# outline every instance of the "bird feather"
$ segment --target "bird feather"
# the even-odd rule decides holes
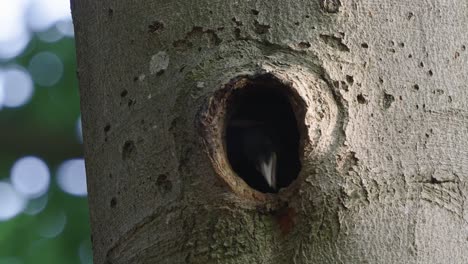
[[[272,152],[270,156],[260,162],[260,169],[268,184],[271,188],[276,189],[276,161],[277,157],[275,152]]]

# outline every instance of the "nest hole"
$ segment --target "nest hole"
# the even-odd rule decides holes
[[[246,182],[252,188],[263,193],[275,193],[291,184],[297,177],[301,169],[301,135],[297,120],[304,113],[299,110],[296,103],[298,95],[292,88],[272,75],[266,74],[246,79],[231,92],[226,103],[225,135],[224,142],[228,160],[234,172]],[[274,168],[274,181],[268,181],[265,175],[265,168],[260,163],[264,164],[267,159],[267,168]],[[275,153],[275,162],[272,162],[271,152]]]

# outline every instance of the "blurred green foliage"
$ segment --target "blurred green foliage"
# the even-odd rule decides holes
[[[80,113],[79,108],[79,94],[76,76],[76,65],[74,39],[65,37],[55,43],[46,43],[34,37],[24,52],[19,56],[7,62],[0,62],[1,67],[17,64],[27,69],[31,58],[40,51],[49,51],[56,54],[62,61],[64,66],[64,72],[59,82],[51,87],[41,87],[35,84],[32,100],[19,108],[1,108],[0,113],[0,181],[8,181],[11,168],[15,161],[24,156],[37,156],[46,162],[51,172],[51,180],[49,189],[47,193],[48,202],[44,210],[34,216],[22,213],[11,219],[0,223],[0,264],[7,263],[49,263],[67,263],[76,264],[92,263],[87,197],[79,197],[68,194],[59,188],[55,180],[57,168],[63,161],[73,158],[82,157],[82,145],[78,139],[76,127]],[[44,235],[44,233],[60,230],[64,223],[63,231],[55,235]]]

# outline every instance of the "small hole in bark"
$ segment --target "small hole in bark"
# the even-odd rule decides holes
[[[162,76],[160,75],[164,74],[165,70],[161,70],[157,72],[156,75],[157,76]]]
[[[238,20],[234,17],[231,19],[237,26],[241,26],[244,24],[242,22]]]
[[[163,192],[168,192],[172,190],[172,183],[165,174],[160,174],[158,177],[156,182],[157,186],[159,186],[161,190],[165,191]]]
[[[127,103],[128,107],[130,107],[136,103],[136,101],[132,99],[129,99]]]
[[[130,140],[125,142],[122,148],[122,159],[125,160],[126,160],[133,156],[136,149],[136,147],[134,141]]]
[[[384,108],[385,109],[386,109],[390,108],[392,104],[395,100],[394,96],[390,94],[385,93],[384,96],[383,104]]]
[[[362,43],[361,46],[362,48],[366,48],[367,49],[369,47],[367,43]]]
[[[256,19],[254,22],[254,29],[257,34],[264,34],[268,33],[268,32],[271,27],[270,25],[264,24],[259,23]]]
[[[357,94],[357,99],[358,103],[363,104],[367,104],[367,101],[364,95],[363,94],[359,94],[358,96]]]
[[[233,170],[251,187],[263,193],[275,193],[281,188],[287,187],[296,179],[301,168],[300,155],[300,133],[291,101],[294,95],[291,88],[281,82],[271,75],[266,74],[250,78],[239,88],[232,91],[227,100],[227,111],[225,119],[225,143],[228,160]],[[276,179],[272,180],[268,177]]]
[[[162,22],[158,21],[153,21],[148,27],[148,32],[151,33],[156,33],[156,32],[164,29],[164,24]]]
[[[117,204],[117,201],[115,197],[113,197],[110,202],[110,206],[111,208],[115,208]]]
[[[298,47],[302,49],[306,49],[311,47],[311,44],[308,42],[300,42],[298,45]]]

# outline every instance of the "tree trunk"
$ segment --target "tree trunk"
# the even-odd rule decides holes
[[[146,263],[468,263],[467,185],[468,173],[468,55],[467,47],[468,4],[464,1],[435,0],[401,1],[296,0],[222,1],[209,0],[175,1],[81,0],[72,2],[76,37],[83,126],[95,264]],[[289,154],[298,156],[299,165],[279,166],[280,191],[265,191],[249,182],[255,171],[243,175],[228,152],[237,145],[226,139],[237,109],[244,107],[238,91],[253,91],[261,86],[258,95],[246,109],[244,119],[254,115],[273,120],[285,134],[298,131]],[[274,97],[286,98],[295,122],[283,124],[275,107],[263,112],[264,103]],[[294,136],[282,136],[283,142]]]

